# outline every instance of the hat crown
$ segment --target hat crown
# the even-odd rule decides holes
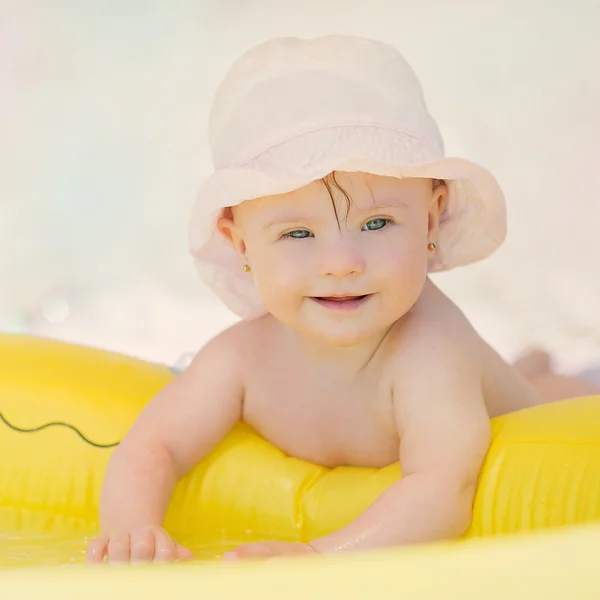
[[[297,135],[329,127],[366,125],[390,128],[419,139],[430,145],[434,155],[443,156],[443,142],[437,126],[427,110],[421,86],[412,68],[394,47],[380,42],[349,36],[326,36],[315,39],[279,38],[264,43],[250,50],[234,63],[217,91],[211,110],[209,126],[209,140],[215,168],[242,166],[264,151]]]

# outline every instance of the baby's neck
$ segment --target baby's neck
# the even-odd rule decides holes
[[[391,328],[369,339],[357,344],[349,346],[336,346],[322,341],[297,331],[290,330],[291,340],[300,355],[305,359],[307,364],[316,370],[326,370],[329,375],[338,375],[344,377],[351,377],[358,374],[366,369],[376,361],[379,351],[384,344]]]

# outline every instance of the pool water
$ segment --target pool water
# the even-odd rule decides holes
[[[0,568],[24,568],[42,566],[51,566],[84,564],[86,546],[92,537],[79,535],[71,537],[46,535],[17,535],[0,533]],[[193,551],[198,561],[214,561],[219,559],[223,554],[244,542],[225,540],[219,540],[208,543],[187,543],[182,536],[180,542]]]

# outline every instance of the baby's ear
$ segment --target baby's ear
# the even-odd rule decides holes
[[[445,207],[447,200],[447,196],[448,190],[446,182],[443,180],[436,180],[436,184],[433,188],[433,199],[435,204],[437,204],[438,210],[441,215]]]
[[[234,220],[231,208],[226,208],[217,222],[217,229],[221,235],[227,239],[232,245],[237,254],[245,261],[245,257],[246,247],[243,239],[241,230]]]
[[[437,240],[440,219],[445,207],[447,199],[447,185],[442,181],[434,180],[433,190],[432,195],[429,212],[429,236],[430,240]]]

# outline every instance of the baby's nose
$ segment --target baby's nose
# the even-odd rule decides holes
[[[363,273],[366,265],[364,256],[357,245],[342,239],[324,248],[321,258],[321,267],[320,271],[323,276],[345,277],[351,275],[358,275]]]

